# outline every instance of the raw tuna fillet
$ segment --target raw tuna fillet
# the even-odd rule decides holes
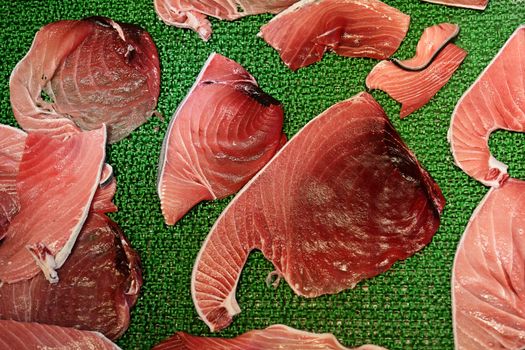
[[[0,124],[0,241],[6,233],[11,220],[19,212],[20,205],[16,188],[16,177],[18,173],[19,164],[23,153],[26,138],[27,134],[18,129],[5,125]]]
[[[256,330],[245,333],[235,338],[230,339],[211,337],[203,337],[193,336],[183,332],[178,332],[172,337],[155,346],[152,350],[200,350],[204,349],[223,350],[280,350],[284,349],[289,350],[352,350],[341,345],[331,333],[319,334],[297,330],[287,326],[281,325],[274,325],[262,330]],[[386,350],[384,348],[372,345],[366,345],[352,349],[356,350]]]
[[[205,41],[209,40],[212,33],[211,23],[208,21],[207,16],[211,16],[219,19],[234,20],[245,16],[266,13],[278,13],[299,0],[203,0],[199,1],[183,0],[154,0],[155,10],[162,21],[167,24],[182,28],[188,28],[194,30]]]
[[[105,158],[106,127],[84,133],[77,133],[65,140],[61,140],[37,133],[28,134],[17,178],[17,191],[19,196],[21,211],[14,217],[0,246],[0,282],[12,283],[28,279],[36,275],[41,269],[48,280],[52,282],[58,282],[56,270],[62,266],[68,256],[88,214],[91,203],[98,186]]]
[[[282,133],[283,111],[280,102],[261,90],[252,76],[237,63],[218,54],[212,54],[209,58],[192,88],[173,116],[166,134],[159,163],[158,192],[164,217],[167,224],[173,225],[190,209],[200,201],[226,197],[238,191],[258,170],[262,168],[281,146],[286,139]]]
[[[416,55],[413,59],[406,61],[402,61],[400,65],[406,65],[410,67],[423,67],[425,68],[421,70],[405,69],[398,64],[390,61],[383,61],[376,65],[367,77],[366,84],[369,89],[379,89],[385,91],[394,99],[402,104],[400,115],[402,119],[427,104],[432,98],[449,80],[467,55],[466,51],[453,44],[449,44],[444,47],[431,62],[428,66],[424,67],[429,62],[429,55],[431,56],[442,43],[443,37],[437,37],[441,42],[428,45],[432,40],[427,35],[432,33],[432,31],[425,31],[418,45]]]
[[[110,212],[116,212],[118,209],[112,201],[116,191],[116,181],[113,175],[113,170],[111,166],[106,163],[103,170],[99,186],[95,194],[92,202],[90,211],[102,214]]]
[[[497,160],[491,155],[488,145],[488,140],[492,132],[498,129],[524,132],[525,128],[525,26],[521,26],[512,35],[492,61],[460,99],[454,110],[448,135],[449,140],[456,165],[469,175],[487,186],[499,187],[508,178],[507,165]]]
[[[0,348],[4,349],[25,350],[33,350],[37,349],[48,350],[82,349],[97,350],[119,350],[120,348],[107,339],[101,334],[97,332],[83,331],[77,329],[34,323],[27,323],[12,321],[0,320]]]
[[[327,50],[332,50],[339,55],[351,57],[366,57],[378,59],[386,59],[395,52],[406,35],[410,20],[409,16],[377,0],[303,0],[298,2],[272,19],[269,23],[263,26],[259,34],[266,42],[279,52],[281,58],[288,67],[294,70],[320,61]]]
[[[71,254],[60,270],[60,282],[51,285],[41,273],[31,279],[12,284],[4,284],[0,289],[0,318],[28,322],[38,322],[82,329],[99,331],[109,338],[115,339],[121,336],[129,326],[130,318],[129,310],[135,304],[142,282],[139,256],[131,247],[118,226],[104,215],[91,212],[79,235]]]
[[[488,0],[422,0],[431,3],[440,4],[450,6],[458,7],[475,9],[479,10],[483,10],[487,7],[488,3]]]
[[[525,182],[511,179],[499,188],[492,188],[475,210],[463,235],[456,254],[453,270],[452,285],[453,315],[456,349],[461,350],[496,349],[512,349],[516,350],[525,348],[525,281],[523,277],[525,273]]]
[[[11,102],[15,117],[23,129],[29,132],[41,132],[57,134],[61,136],[73,133],[79,130],[92,130],[100,128],[103,123],[107,124],[109,134],[108,138],[109,142],[115,142],[123,138],[149,118],[155,109],[159,93],[160,71],[157,50],[149,34],[140,28],[133,25],[118,23],[106,18],[95,17],[77,21],[60,21],[46,25],[38,32],[28,53],[17,65],[13,71],[10,80]],[[47,101],[40,95],[44,92],[51,98],[51,102]]]
[[[296,294],[307,297],[337,293],[348,288],[352,288],[360,281],[386,271],[396,261],[410,256],[430,242],[439,225],[444,199],[439,188],[401,139],[378,103],[366,92],[336,104],[307,124],[237,195],[221,215],[211,230],[198,255],[192,274],[192,296],[200,318],[214,331],[226,328],[240,309],[235,299],[235,291],[241,271],[251,250],[258,249],[273,263],[277,274],[285,279]]]

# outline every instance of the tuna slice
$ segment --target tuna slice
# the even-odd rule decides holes
[[[487,186],[499,187],[508,177],[507,166],[493,157],[490,152],[488,145],[488,140],[491,133],[498,129],[524,132],[525,128],[525,26],[521,26],[512,35],[493,60],[461,98],[455,108],[448,133],[448,137],[456,165],[469,175]]]
[[[449,80],[467,55],[466,51],[451,43],[447,44],[457,33],[459,29],[456,25],[446,23],[427,28],[424,32],[418,44],[414,58],[403,61],[383,61],[376,65],[367,77],[366,84],[369,89],[379,89],[385,91],[394,99],[402,104],[400,115],[402,119],[427,104],[432,98]]]
[[[21,322],[0,320],[0,348],[5,349],[28,350],[43,349],[41,350],[78,349],[103,350],[118,350],[121,349],[98,332],[82,331],[77,329],[34,323],[25,323]]]
[[[206,16],[211,16],[219,19],[234,20],[245,16],[266,13],[278,13],[299,0],[203,0],[199,1],[183,0],[154,0],[155,9],[157,14],[164,23],[178,27],[191,29],[198,33],[201,38],[206,41],[210,38],[212,31],[211,25]]]
[[[525,348],[525,281],[523,277],[525,273],[525,241],[523,237],[525,230],[525,182],[511,179],[499,188],[491,188],[471,217],[457,250],[453,270],[452,284],[453,314],[456,349],[467,350],[490,349],[512,349],[516,350]]]
[[[84,133],[78,133],[64,140],[49,137],[45,135],[32,133],[28,135],[17,178],[17,191],[19,196],[21,211],[14,217],[0,246],[0,282],[12,283],[28,279],[36,275],[40,268],[50,282],[58,282],[56,270],[62,266],[68,256],[88,214],[91,203],[100,180],[105,153],[106,129],[103,125],[100,129]]]
[[[82,230],[69,257],[60,270],[60,282],[51,285],[40,273],[31,279],[13,284],[4,284],[0,289],[0,319],[9,319],[27,322],[37,322],[97,331],[112,339],[120,337],[129,326],[130,318],[129,310],[135,304],[142,282],[139,257],[131,247],[118,226],[104,215],[91,212]]]
[[[298,330],[282,325],[274,325],[262,330],[256,330],[245,333],[235,338],[230,339],[193,336],[183,332],[178,332],[172,337],[155,346],[152,350],[200,350],[204,349],[223,350],[241,350],[245,349],[256,350],[324,350],[352,350],[342,346],[333,335],[328,333],[322,334],[312,333]],[[364,345],[353,350],[386,350],[384,348],[372,345]]]
[[[226,197],[238,191],[258,170],[262,168],[281,146],[286,139],[282,133],[283,115],[281,104],[259,88],[254,78],[237,63],[218,54],[212,54],[209,58],[192,88],[173,116],[166,134],[159,163],[158,192],[164,217],[167,224],[173,225],[190,209],[200,201]]]
[[[211,230],[198,255],[192,274],[192,296],[199,315],[213,331],[226,328],[240,309],[235,299],[235,291],[241,271],[251,250],[258,249],[273,263],[277,274],[285,279],[296,294],[307,297],[336,293],[355,286],[358,282],[386,271],[396,261],[410,256],[430,242],[439,225],[444,199],[439,188],[401,139],[378,103],[368,93],[363,93],[333,106],[307,124],[239,193],[221,215]]]
[[[13,71],[10,80],[11,102],[15,116],[22,128],[29,132],[43,132],[64,135],[70,134],[79,130],[92,130],[100,128],[103,123],[107,124],[109,142],[115,142],[123,138],[147,120],[154,111],[159,93],[160,73],[159,62],[156,48],[148,33],[136,26],[118,23],[106,18],[95,17],[77,21],[60,21],[46,25],[38,32],[28,53],[18,64]],[[44,92],[52,99],[51,103],[40,95]]]
[[[16,177],[18,173],[19,164],[24,150],[25,140],[27,135],[21,130],[5,125],[0,124],[0,241],[6,233],[12,218],[20,211],[20,205],[16,188]]]
[[[484,10],[487,6],[488,4],[488,0],[422,0],[431,3],[457,7],[468,8],[480,10]]]
[[[396,9],[376,0],[302,0],[275,17],[267,24],[262,27],[259,35],[270,45],[278,51],[285,64],[293,70],[310,65],[321,60],[326,50],[332,50],[341,56],[356,57],[366,57],[378,59],[386,59],[396,51],[408,31],[410,17]]]

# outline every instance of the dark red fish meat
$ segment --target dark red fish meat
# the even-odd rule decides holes
[[[350,349],[342,346],[333,335],[329,333],[319,334],[302,331],[283,325],[273,325],[265,329],[251,331],[230,339],[225,338],[192,336],[184,332],[178,332],[170,338],[155,346],[152,350],[201,350],[205,349],[222,350],[316,350],[387,350],[381,347],[373,345],[364,345],[357,348]]]
[[[212,54],[209,58],[192,88],[173,116],[166,134],[159,163],[158,192],[164,217],[167,224],[173,225],[190,209],[200,201],[226,197],[238,191],[258,170],[262,168],[281,146],[286,139],[282,133],[283,111],[280,103],[259,88],[255,79],[239,64],[218,54]]]
[[[473,213],[458,247],[454,263],[452,282],[453,318],[456,349],[461,350],[496,349],[512,349],[516,350],[525,348],[525,262],[525,181],[510,179],[500,187],[491,189]]]
[[[101,334],[97,332],[83,331],[75,329],[36,323],[27,323],[12,321],[0,320],[0,348],[4,349],[23,350],[33,350],[37,349],[46,350],[86,349],[93,350],[120,350],[120,348],[107,339]]]
[[[16,189],[16,177],[18,173],[19,164],[22,157],[25,144],[26,133],[18,129],[5,125],[0,124],[0,240],[3,238],[13,217],[18,213],[20,206],[18,195]]]
[[[212,33],[211,23],[208,21],[207,16],[211,16],[219,19],[230,20],[234,20],[245,16],[266,13],[278,13],[299,0],[203,0],[199,1],[183,0],[154,0],[155,9],[161,20],[167,24],[182,28],[188,28],[194,30],[205,41],[209,40]]]
[[[448,137],[456,165],[469,175],[487,186],[498,187],[508,179],[507,166],[493,157],[488,146],[488,141],[491,133],[498,129],[521,132],[525,131],[525,37],[525,26],[520,26],[511,36],[489,65],[485,69],[470,88],[462,96],[455,108],[448,133]]]
[[[378,59],[385,59],[391,56],[398,48],[407,33],[410,20],[409,16],[394,8],[389,6],[378,0],[303,0],[298,2],[272,19],[269,23],[263,26],[259,34],[268,44],[278,51],[284,63],[293,70],[301,68],[321,60],[326,51],[331,50],[340,55],[350,57],[366,57]]]
[[[38,32],[28,53],[18,64],[13,71],[10,80],[10,98],[15,117],[23,129],[29,132],[42,132],[60,136],[67,135],[81,130],[92,130],[100,128],[103,123],[107,124],[109,134],[108,138],[109,142],[115,142],[125,137],[149,118],[154,111],[159,94],[160,72],[157,50],[149,34],[140,28],[133,25],[119,23],[103,17],[94,17],[83,20],[71,20],[54,22],[45,26]],[[52,101],[46,101],[41,94],[46,93]]]
[[[250,252],[254,249],[261,250],[266,258],[272,262],[278,275],[283,276],[295,293],[307,297],[336,293],[355,286],[361,280],[375,276],[389,269],[394,262],[409,257],[429,243],[438,228],[444,199],[438,186],[403,142],[378,103],[368,93],[361,93],[350,99],[336,104],[311,121],[280,150],[274,158],[238,193],[213,226],[197,257],[192,276],[192,296],[199,316],[214,332],[227,327],[240,309],[235,298],[235,292],[241,271]]]
[[[444,5],[457,7],[468,8],[472,9],[483,10],[487,7],[488,3],[488,0],[421,0],[431,3]]]
[[[400,115],[402,119],[427,104],[438,91],[446,84],[463,61],[467,55],[466,51],[447,41],[457,34],[458,29],[456,25],[446,23],[427,28],[424,32],[418,44],[414,58],[403,61],[383,61],[376,65],[367,77],[366,84],[369,89],[379,89],[385,91],[394,99],[402,104]]]
[[[52,138],[40,133],[32,133],[28,134],[16,181],[21,211],[13,218],[0,247],[0,282],[13,283],[31,278],[41,270],[50,282],[58,282],[57,271],[66,260],[87,217],[91,203],[99,184],[105,156],[106,127],[99,129],[82,133],[76,133],[65,139]]]

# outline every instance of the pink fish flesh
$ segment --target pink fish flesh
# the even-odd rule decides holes
[[[401,139],[378,103],[368,93],[361,93],[350,99],[334,105],[306,125],[277,154],[235,197],[213,226],[197,257],[192,274],[192,297],[199,316],[214,331],[220,330],[232,323],[232,317],[240,312],[235,293],[241,271],[252,249],[258,249],[273,263],[277,274],[284,278],[296,294],[307,297],[336,293],[355,286],[361,280],[375,276],[389,269],[395,261],[407,258],[430,242],[439,225],[444,199],[438,186],[423,168]]]
[[[468,8],[472,9],[483,10],[487,7],[488,3],[488,0],[421,0],[431,3],[444,5],[457,7]]]
[[[259,35],[271,46],[278,51],[281,58],[288,67],[294,70],[304,67],[321,60],[326,51],[331,50],[340,55],[350,57],[366,57],[378,59],[386,59],[396,51],[407,33],[410,20],[409,16],[377,0],[301,0],[275,17],[268,23],[262,27]]]
[[[167,224],[173,225],[190,209],[200,201],[226,197],[238,191],[258,170],[262,168],[283,144],[285,137],[282,133],[283,111],[280,103],[259,88],[254,78],[239,64],[218,54],[212,54],[209,58],[192,88],[173,116],[166,134],[159,163],[158,192],[164,217]]]

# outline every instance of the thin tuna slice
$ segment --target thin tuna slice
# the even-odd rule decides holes
[[[272,262],[278,275],[284,278],[297,295],[315,297],[325,294],[333,294],[355,286],[361,280],[375,276],[389,269],[395,261],[409,257],[429,243],[438,228],[444,199],[439,188],[401,139],[378,103],[368,93],[361,93],[350,99],[336,104],[311,121],[281,149],[278,153],[235,197],[213,226],[198,255],[192,274],[192,297],[200,318],[214,331],[225,328],[240,311],[234,296],[240,274],[250,252],[254,249],[261,250],[266,258]]]
[[[27,322],[37,322],[100,332],[112,340],[121,336],[129,326],[130,318],[130,309],[136,302],[142,282],[139,256],[131,247],[118,226],[104,215],[93,213],[88,218],[69,257],[60,270],[60,282],[51,285],[41,273],[31,279],[12,284],[4,284],[0,289],[0,319],[8,319]]]
[[[21,160],[25,144],[26,133],[18,129],[5,125],[0,124],[0,241],[6,233],[12,218],[20,211],[20,205],[18,195],[16,189],[16,177],[18,173],[19,164]]]
[[[164,23],[181,28],[188,28],[194,30],[204,41],[208,41],[212,33],[211,23],[208,21],[207,16],[211,16],[219,19],[230,20],[234,20],[245,16],[266,13],[278,13],[299,0],[203,0],[199,1],[183,0],[154,0],[155,9],[157,14]]]
[[[461,350],[496,349],[510,349],[517,350],[525,348],[525,281],[523,277],[525,273],[525,181],[510,179],[499,188],[491,188],[472,215],[458,247],[453,268],[452,287],[452,301],[454,330],[456,349]]]
[[[105,155],[106,129],[104,126],[97,130],[76,134],[64,140],[49,137],[43,134],[33,133],[28,134],[17,178],[17,191],[19,196],[21,211],[14,217],[0,246],[0,282],[12,283],[32,278],[41,270],[50,282],[58,282],[57,269],[61,267],[69,255],[76,239],[87,217],[91,203],[100,181]]]
[[[384,91],[397,101],[402,104],[400,113],[400,117],[403,118],[426,105],[432,98],[450,79],[453,74],[459,67],[467,55],[467,52],[453,44],[448,44],[442,49],[428,66],[422,70],[416,71],[404,69],[397,64],[390,61],[383,61],[376,65],[367,77],[366,84],[369,89],[379,89]],[[432,51],[423,52],[419,51],[414,59],[409,61],[409,65],[413,64],[418,65],[428,60],[428,57],[423,57],[424,54],[431,54]],[[422,49],[422,46],[418,45],[418,49]]]
[[[112,212],[116,212],[118,209],[112,200],[115,194],[117,185],[113,173],[113,169],[110,165],[106,163],[103,169],[100,181],[99,186],[93,198],[90,211],[95,212],[101,214]]]
[[[498,129],[525,132],[525,26],[521,26],[512,35],[492,61],[485,69],[470,88],[462,96],[455,108],[448,133],[448,137],[456,165],[469,175],[487,186],[499,187],[509,176],[507,172],[507,165],[499,161],[492,156],[488,145],[488,140],[492,132]]]
[[[488,0],[421,0],[427,2],[432,3],[450,6],[466,8],[481,10],[483,10],[487,7],[488,3]]]
[[[83,20],[54,22],[45,26],[38,32],[28,53],[17,65],[11,74],[10,83],[11,102],[15,117],[23,129],[29,132],[42,132],[60,136],[68,135],[83,130],[99,129],[103,123],[107,124],[110,142],[115,142],[123,138],[147,120],[153,114],[159,94],[160,70],[157,50],[149,34],[140,28],[133,25],[118,23],[104,17],[94,17]],[[42,93],[46,93],[52,102],[41,97]]]
[[[279,52],[281,58],[287,66],[293,70],[310,65],[321,60],[326,50],[331,50],[340,55],[350,57],[366,57],[378,59],[386,59],[396,51],[407,33],[410,20],[409,16],[377,0],[302,0],[276,16],[267,24],[262,27],[259,35],[270,45]]]
[[[193,336],[183,332],[178,332],[170,338],[155,346],[152,350],[200,350],[204,349],[223,350],[280,350],[284,349],[289,350],[386,350],[384,348],[372,345],[366,345],[351,349],[342,346],[333,335],[329,333],[319,334],[302,331],[283,325],[273,325],[263,330],[254,330],[230,339],[213,337],[203,337]]]
[[[5,349],[28,350],[42,349],[49,350],[81,349],[100,350],[120,350],[120,348],[98,332],[83,331],[75,329],[36,323],[27,323],[12,321],[0,320],[0,348]]]
[[[282,145],[285,137],[282,133],[283,111],[280,103],[259,88],[254,78],[239,64],[218,54],[212,54],[209,58],[192,88],[173,116],[166,134],[159,163],[158,192],[164,217],[167,224],[173,225],[190,209],[200,201],[226,197],[236,192],[258,171],[263,167]]]

